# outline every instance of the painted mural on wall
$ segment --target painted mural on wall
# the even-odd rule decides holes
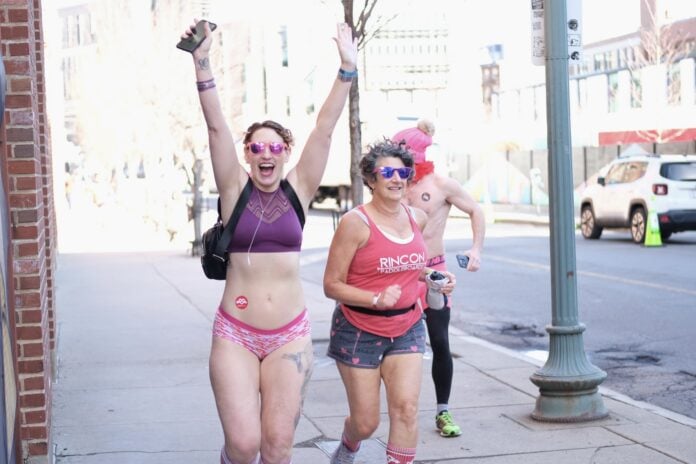
[[[506,160],[504,154],[496,154],[489,157],[481,168],[472,174],[471,178],[462,186],[473,198],[480,202],[540,205],[548,205],[548,196],[540,179],[537,172],[524,173]]]

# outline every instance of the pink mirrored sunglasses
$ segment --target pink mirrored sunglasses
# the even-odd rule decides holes
[[[257,155],[265,152],[267,146],[272,155],[278,156],[281,155],[286,147],[285,143],[279,142],[249,142],[246,146],[248,147],[252,154]]]

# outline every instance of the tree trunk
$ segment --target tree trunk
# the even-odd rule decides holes
[[[356,206],[363,203],[363,183],[360,171],[359,164],[362,154],[361,129],[359,109],[359,93],[358,82],[356,78],[352,84],[349,95],[349,122],[351,153],[351,198],[352,206]]]
[[[362,153],[361,130],[359,106],[359,88],[358,79],[355,79],[352,83],[349,95],[349,128],[351,151],[350,176],[351,178],[351,202],[353,207],[363,203],[363,183],[359,168],[359,163]],[[344,20],[351,28],[358,39],[360,41],[359,33],[356,29],[353,13],[353,0],[342,0],[344,11]]]
[[[194,231],[194,240],[192,244],[192,254],[197,257],[201,252],[201,242],[202,234],[201,230],[203,202],[202,182],[203,166],[203,161],[199,159],[194,160],[193,173],[193,183],[192,188],[193,198],[192,211]]]

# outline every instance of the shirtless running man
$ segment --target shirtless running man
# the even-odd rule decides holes
[[[428,255],[427,267],[438,270],[446,270],[444,236],[446,224],[452,205],[467,214],[471,222],[473,241],[472,247],[463,254],[469,257],[467,271],[474,272],[479,270],[485,232],[485,220],[483,211],[475,200],[465,192],[457,181],[434,172],[433,162],[425,160],[425,149],[431,145],[435,127],[430,121],[420,120],[416,127],[406,129],[397,133],[391,140],[398,143],[403,142],[414,155],[416,174],[409,187],[406,199],[409,204],[425,211],[428,217],[423,233]],[[434,382],[437,402],[436,426],[443,437],[455,437],[461,435],[461,429],[453,420],[448,404],[453,380],[453,361],[450,349],[448,336],[451,302],[447,301],[443,310],[425,308],[426,321],[431,347],[433,353],[432,376]],[[422,284],[422,300],[425,304],[426,286]]]

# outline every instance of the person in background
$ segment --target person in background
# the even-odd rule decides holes
[[[308,315],[299,272],[302,228],[296,213],[280,183],[285,178],[295,192],[305,212],[318,187],[328,160],[332,134],[345,105],[352,81],[356,77],[357,43],[350,28],[345,24],[338,24],[335,40],[340,60],[340,68],[296,164],[285,176],[284,167],[290,158],[294,141],[291,131],[274,121],[257,122],[248,127],[243,139],[243,158],[249,169],[244,169],[238,160],[233,135],[225,119],[216,88],[209,56],[213,40],[209,24],[205,22],[205,40],[192,52],[200,102],[208,133],[214,177],[220,196],[223,218],[229,218],[240,194],[249,180],[253,184],[247,205],[240,217],[229,248],[229,260],[222,298],[214,322],[212,344],[209,362],[210,378],[225,441],[220,457],[221,464],[289,464],[291,460],[295,429],[299,421],[306,387],[312,372],[313,356]],[[182,33],[183,40],[193,35],[194,23]]]
[[[482,251],[485,233],[485,220],[483,210],[473,198],[453,179],[434,172],[434,163],[426,160],[425,151],[431,144],[435,129],[433,123],[427,120],[420,120],[415,127],[405,129],[395,134],[391,140],[402,144],[414,154],[415,168],[415,176],[409,187],[406,197],[406,203],[422,210],[428,215],[423,234],[427,249],[427,266],[436,270],[446,270],[445,256],[444,233],[452,205],[469,215],[473,237],[472,247],[463,253],[470,258],[466,269],[470,272],[475,272],[480,268]],[[447,299],[444,309],[425,308],[425,312],[428,335],[433,355],[432,371],[437,403],[436,426],[442,437],[455,437],[461,435],[461,429],[455,422],[449,409],[449,401],[453,379],[453,364],[448,335],[449,331],[451,300]],[[425,302],[426,286],[421,284],[422,301]]]
[[[370,146],[359,165],[364,183],[373,195],[368,203],[353,208],[341,218],[330,246],[324,277],[324,289],[326,296],[338,301],[332,319],[328,356],[335,359],[347,394],[349,409],[340,443],[330,460],[332,464],[353,464],[362,440],[370,437],[380,424],[380,390],[382,381],[385,387],[389,419],[389,431],[385,462],[393,464],[413,463],[418,437],[417,422],[418,404],[422,374],[422,360],[425,347],[425,331],[418,284],[426,276],[426,246],[421,231],[427,218],[423,212],[403,204],[408,184],[413,174],[413,159],[411,153],[398,144],[386,140]],[[450,282],[438,290],[445,295],[451,293],[456,282],[454,275],[447,273]]]

